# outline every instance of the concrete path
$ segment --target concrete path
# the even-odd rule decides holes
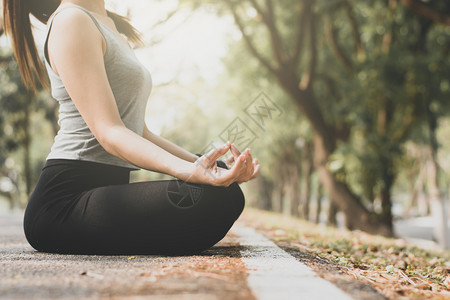
[[[248,283],[255,296],[259,299],[263,300],[280,299],[299,299],[300,294],[302,299],[321,299],[350,300],[351,298],[329,282],[319,277],[308,267],[304,264],[300,262],[265,237],[249,227],[235,227],[233,231],[237,234],[240,245],[244,246],[246,249],[241,251],[242,259],[246,265],[249,274]]]
[[[238,222],[224,240],[201,255],[184,257],[138,256],[94,256],[49,254],[36,252],[27,243],[23,234],[21,215],[0,216],[0,299],[193,299],[197,300],[208,299],[335,299],[353,299],[329,282],[320,278],[311,269],[251,228]]]

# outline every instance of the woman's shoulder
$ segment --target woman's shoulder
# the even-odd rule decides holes
[[[53,24],[57,23],[59,25],[64,26],[62,25],[71,26],[81,25],[91,19],[87,12],[75,6],[60,6],[54,13],[50,18],[52,20]]]
[[[87,43],[97,41],[101,41],[102,35],[99,31],[95,22],[91,16],[86,12],[76,7],[71,6],[69,7],[62,7],[57,10],[51,21],[51,35],[53,36],[48,38],[58,42],[58,44],[64,43],[64,41],[71,41],[71,45],[77,41]],[[82,45],[79,46],[86,46],[86,44]]]
[[[74,61],[79,61],[88,59],[98,53],[98,57],[102,56],[105,52],[105,42],[101,33],[97,28],[94,22],[87,13],[80,9],[69,7],[54,14],[50,24],[46,47],[48,53],[50,65],[55,73],[59,75],[64,66]]]

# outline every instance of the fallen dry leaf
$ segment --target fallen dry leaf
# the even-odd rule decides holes
[[[446,286],[450,288],[450,276],[446,276],[446,277],[443,281],[443,282]]]
[[[91,272],[85,271],[80,274],[80,275],[85,276],[86,276],[98,279],[104,279],[104,276],[100,274],[98,274]]]

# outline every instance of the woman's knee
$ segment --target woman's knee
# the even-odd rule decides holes
[[[228,188],[231,192],[231,197],[234,204],[235,211],[237,216],[236,215],[236,220],[242,212],[244,208],[245,204],[245,197],[242,190],[237,182],[233,182]],[[217,160],[216,162],[218,166],[224,168],[228,169],[224,161],[220,160]]]
[[[237,182],[233,182],[228,188],[230,192],[230,197],[233,204],[234,212],[234,216],[235,220],[239,217],[243,210],[245,205],[245,198],[244,194],[242,190]]]

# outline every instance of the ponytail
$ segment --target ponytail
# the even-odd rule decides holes
[[[110,11],[107,11],[108,17],[109,17],[113,20],[118,31],[123,34],[127,37],[129,41],[138,46],[142,46],[143,44],[141,36],[141,33],[134,28],[130,23],[128,18],[117,14]]]
[[[27,88],[36,92],[38,82],[44,87],[49,87],[47,75],[42,61],[39,56],[31,29],[30,13],[40,21],[45,24],[47,23],[49,18],[60,4],[61,0],[3,0],[3,17],[4,29],[6,33],[11,36],[13,49],[22,78],[24,83]],[[108,16],[113,20],[118,31],[126,36],[134,44],[139,46],[142,45],[141,34],[129,23],[129,19],[112,12],[107,11]]]
[[[26,87],[36,92],[37,88],[36,79],[43,87],[48,87],[48,81],[44,67],[37,50],[31,28],[29,0],[3,0],[3,15],[4,29],[7,34],[11,36],[13,49],[23,81]]]

